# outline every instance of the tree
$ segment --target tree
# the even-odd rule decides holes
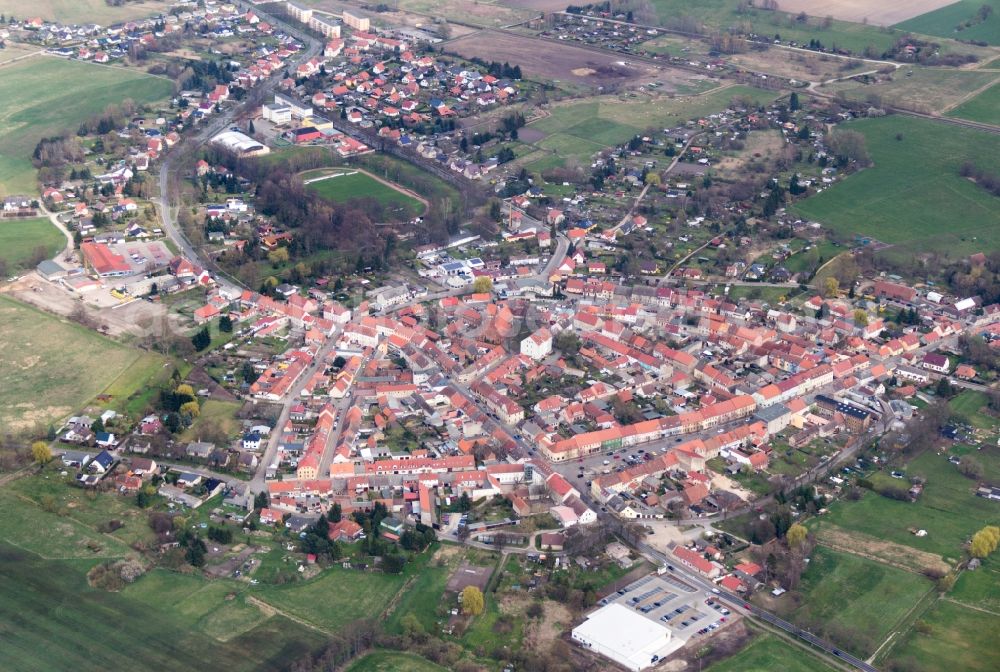
[[[867,313],[862,309],[855,310],[853,315],[854,317],[855,324],[862,327],[867,326],[869,322]]]
[[[335,523],[340,522],[342,518],[342,506],[338,503],[334,503],[331,507],[329,511],[328,518],[329,521]]]
[[[836,278],[831,276],[826,278],[824,282],[824,295],[827,297],[836,297],[839,290],[839,283]]]
[[[970,545],[970,554],[975,558],[981,559],[986,557],[995,549],[995,545],[991,544],[991,539],[981,531],[973,535]]]
[[[654,172],[650,172],[646,174],[644,180],[645,184],[653,186],[660,186],[661,182],[661,177],[658,173]]]
[[[182,414],[186,414],[191,418],[197,418],[200,414],[200,407],[197,400],[192,400],[181,405],[179,410]]]
[[[467,492],[463,492],[459,500],[459,509],[464,512],[469,511],[472,507],[472,502]]]
[[[201,351],[207,348],[211,342],[211,336],[208,328],[206,325],[194,335],[191,338],[191,342],[196,351]]]
[[[984,469],[982,464],[974,458],[966,456],[962,458],[958,466],[959,472],[966,477],[977,481],[981,479],[984,473]]]
[[[473,283],[473,291],[476,293],[491,293],[493,285],[492,280],[489,276],[478,276]]]
[[[34,460],[39,466],[43,466],[52,460],[52,453],[48,443],[41,441],[35,441],[31,447],[32,456]]]
[[[484,599],[482,592],[477,586],[468,586],[462,590],[461,596],[462,608],[464,614],[471,616],[476,616],[482,614],[485,608]]]
[[[790,548],[797,548],[805,541],[808,535],[808,531],[806,527],[798,523],[794,523],[788,530],[786,534],[786,538]]]
[[[248,126],[248,134],[252,136],[255,134],[255,128],[253,120],[250,120]]]
[[[185,397],[189,399],[195,399],[195,393],[193,387],[189,384],[179,384],[175,390],[175,394],[180,397]]]
[[[278,248],[273,250],[268,253],[268,259],[274,267],[280,264],[289,262],[289,253],[287,248],[283,247]]]
[[[268,492],[265,490],[256,494],[254,500],[254,508],[258,510],[269,507],[269,497]]]
[[[233,322],[231,318],[227,315],[223,315],[220,319],[219,326],[219,331],[225,333],[232,333],[233,329]]]
[[[791,111],[795,111],[799,110],[801,106],[799,98],[797,92],[792,92],[789,99],[789,108]]]

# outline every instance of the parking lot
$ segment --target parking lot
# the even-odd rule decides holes
[[[708,634],[717,629],[732,616],[729,609],[716,600],[712,594],[707,594],[669,574],[644,577],[600,601],[600,606],[618,603],[636,611],[651,620],[670,629],[675,639],[687,640]]]

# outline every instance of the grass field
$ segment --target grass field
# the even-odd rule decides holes
[[[31,152],[42,137],[59,134],[67,129],[74,134],[80,122],[127,98],[139,104],[162,100],[172,93],[172,82],[136,72],[49,57],[39,56],[3,68],[0,78],[0,100],[5,101],[0,111],[0,195],[12,193],[32,193],[36,192],[35,173],[30,161]],[[37,82],[45,82],[46,86],[37,86]]]
[[[72,486],[72,475],[61,477],[62,465],[54,462],[43,473],[19,479],[6,487],[9,493],[17,496],[16,510],[28,516],[27,508],[34,507],[51,516],[54,520],[78,523],[96,532],[100,526],[112,520],[120,521],[123,525],[113,533],[102,535],[102,539],[108,547],[122,554],[127,554],[129,546],[136,542],[150,542],[155,540],[155,535],[148,527],[145,512],[135,506],[134,497],[108,495],[95,497],[86,491]],[[46,558],[45,551],[35,551]]]
[[[991,124],[1000,125],[1000,83],[997,83],[971,99],[949,111],[947,116]]]
[[[751,643],[735,655],[710,667],[707,672],[772,672],[778,670],[782,672],[832,672],[832,668],[823,663],[818,657],[811,655],[799,647],[790,644],[772,634],[763,634],[754,638]]]
[[[916,17],[894,26],[902,30],[965,41],[983,41],[993,45],[1000,45],[1000,0],[960,0],[955,3]],[[992,15],[984,22],[979,22],[958,32],[955,28],[965,22],[975,19],[977,12],[984,4],[993,8]]]
[[[985,393],[974,390],[964,390],[947,402],[954,413],[963,417],[975,428],[985,430],[993,430],[999,423],[981,410],[988,404],[988,399]]]
[[[159,391],[160,387],[168,381],[174,369],[170,362],[162,357],[153,353],[143,352],[130,366],[125,369],[99,393],[110,397],[107,404],[112,409],[134,416],[144,413]]]
[[[47,20],[56,20],[64,24],[85,23],[97,23],[103,25],[165,13],[170,6],[169,2],[154,0],[143,0],[139,2],[127,2],[118,7],[112,7],[104,0],[37,0],[28,4],[20,0],[0,0],[0,12],[9,18],[13,17],[24,19],[37,16]]]
[[[933,250],[939,253],[960,256],[1000,246],[1000,228],[996,227],[996,198],[958,174],[962,162],[968,159],[981,166],[994,166],[1000,147],[1000,136],[954,127],[914,118],[894,116],[851,123],[845,127],[865,135],[874,166],[849,177],[833,187],[796,205],[794,209],[799,215],[822,223],[843,237],[870,236],[893,245],[886,253],[902,257]]]
[[[46,218],[32,218],[34,219],[0,221],[0,257],[7,265],[8,272],[28,268],[37,248],[44,248],[45,258],[51,258],[64,248],[66,240],[63,234]]]
[[[354,620],[366,618],[378,618],[390,604],[409,577],[422,572],[429,555],[425,554],[407,564],[403,574],[389,575],[334,567],[325,571],[316,579],[283,586],[267,586],[261,585],[254,589],[255,596],[282,611],[327,630],[333,630],[338,626]]]
[[[893,669],[904,669],[916,672],[938,672],[942,670],[961,670],[965,672],[990,672],[1000,669],[1000,650],[996,645],[996,637],[1000,629],[1000,615],[970,609],[942,598],[938,601],[922,616],[924,627],[911,630],[907,635],[890,653],[889,660],[896,665]]]
[[[443,672],[447,669],[413,654],[391,651],[377,651],[359,658],[347,668],[345,672]]]
[[[793,618],[812,627],[849,630],[855,633],[852,646],[843,645],[856,655],[870,655],[911,609],[932,587],[931,582],[923,576],[891,567],[857,556],[836,552],[820,546],[813,553],[807,569],[802,578],[799,590],[803,597],[802,604],[794,613]]]
[[[792,15],[782,12],[752,10],[744,14],[737,13],[738,0],[705,0],[695,3],[684,0],[650,0],[660,18],[661,24],[669,27],[676,26],[679,17],[690,17],[712,29],[727,29],[733,26],[744,26],[752,32],[764,35],[779,35],[783,41],[792,40],[802,44],[817,38],[824,46],[845,49],[859,54],[870,46],[880,53],[891,45],[898,31],[884,31],[875,26],[839,21],[833,21],[830,27],[825,29],[821,27],[822,18],[812,18],[805,24],[794,21]]]
[[[443,597],[448,579],[461,554],[454,554],[455,561],[439,567],[435,562],[430,563],[400,597],[399,601],[384,625],[389,632],[402,633],[401,619],[408,614],[414,614],[428,632],[435,632],[438,619],[437,609]]]
[[[0,545],[0,620],[4,625],[4,644],[0,649],[0,670],[33,670],[72,669],[82,672],[122,669],[153,669],[167,672],[206,668],[217,670],[270,670],[283,666],[322,644],[319,635],[282,617],[248,613],[237,583],[207,583],[201,579],[157,570],[118,595],[89,588],[85,574],[95,561],[47,561],[8,545]],[[209,592],[192,600],[197,608],[188,608],[184,601],[210,586]],[[176,601],[176,596],[184,590],[185,600]]]
[[[123,346],[81,326],[57,318],[5,297],[0,297],[0,370],[5,371],[4,384],[0,393],[0,424],[12,430],[30,429],[40,422],[44,425],[69,415],[102,391],[144,355],[140,351]]]
[[[381,182],[362,172],[324,169],[320,169],[302,174],[305,179],[313,179],[325,175],[336,175],[333,177],[312,183],[307,186],[324,198],[336,202],[345,202],[353,199],[372,198],[385,206],[387,214],[391,215],[393,220],[404,220],[422,214],[423,204],[414,198]]]
[[[995,555],[985,559],[979,569],[972,571],[964,571],[959,578],[949,597],[957,601],[977,609],[984,609],[1000,615],[1000,559]]]
[[[829,526],[850,532],[854,530],[865,535],[940,556],[950,563],[958,560],[962,554],[962,546],[971,534],[985,525],[1000,523],[1000,508],[994,503],[973,495],[973,482],[960,474],[956,468],[947,461],[946,456],[928,452],[911,461],[905,468],[908,477],[922,476],[927,479],[923,494],[916,502],[902,502],[868,492],[857,502],[841,501],[832,505],[828,514],[811,522],[810,526],[822,537],[823,529]],[[928,534],[924,537],[916,537],[909,529],[925,529]]]
[[[552,153],[529,164],[528,168],[539,172],[560,165],[566,158],[572,158],[581,163],[589,163],[589,157],[607,147],[623,143],[648,128],[660,129],[723,110],[737,97],[745,97],[758,104],[770,102],[777,94],[745,86],[722,87],[704,95],[659,99],[654,101],[621,99],[609,96],[587,101],[554,106],[550,115],[531,124],[529,128],[545,133],[546,137],[535,144]]]
[[[240,402],[232,402],[208,399],[203,401],[200,414],[196,421],[181,435],[180,439],[184,441],[191,441],[196,440],[202,427],[209,426],[219,427],[229,436],[235,436],[241,430],[241,423],[235,416],[242,406]]]
[[[837,83],[825,88],[829,92],[840,91],[847,99],[862,102],[874,99],[884,104],[927,113],[940,112],[997,79],[997,73],[972,70],[965,71],[952,69],[928,68],[914,66],[899,71],[892,80],[866,85],[850,80]]]

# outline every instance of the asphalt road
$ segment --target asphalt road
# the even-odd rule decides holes
[[[206,268],[214,268],[213,264],[194,246],[176,223],[173,212],[180,207],[181,203],[171,203],[168,186],[171,173],[177,169],[175,164],[182,153],[179,149],[193,150],[209,141],[210,138],[232,125],[234,119],[250,111],[256,104],[248,101],[225,109],[205,123],[194,135],[183,137],[181,146],[167,153],[161,165],[158,178],[160,196],[159,203],[164,232],[174,243],[182,255]],[[303,43],[304,48],[282,68],[277,71],[267,80],[258,84],[255,90],[271,91],[277,82],[282,79],[285,70],[293,70],[298,65],[317,55],[322,47],[321,43],[285,22],[262,11],[260,7],[252,7],[256,14]],[[239,291],[239,287],[231,280],[221,277],[215,277],[221,287],[230,291]],[[251,9],[249,5],[238,3],[244,12]]]

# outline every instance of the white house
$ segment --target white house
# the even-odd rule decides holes
[[[546,327],[542,327],[526,338],[521,341],[520,348],[520,353],[535,360],[541,360],[548,356],[552,351],[552,334]]]

